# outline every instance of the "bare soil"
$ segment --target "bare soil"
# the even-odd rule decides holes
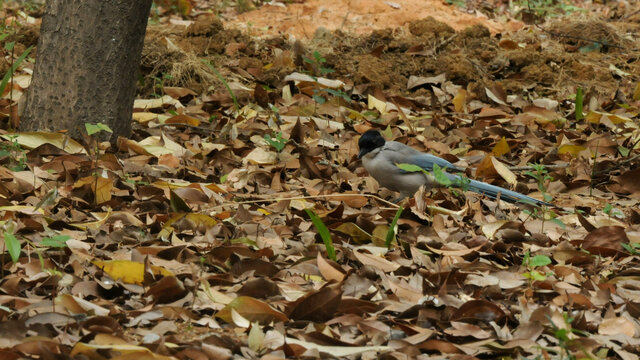
[[[331,31],[319,26],[309,40],[295,40],[288,33],[260,37],[252,36],[238,27],[236,22],[223,23],[214,16],[202,15],[188,27],[177,25],[149,26],[141,67],[147,79],[160,78],[165,74],[171,74],[165,85],[184,86],[197,92],[222,86],[218,76],[198,58],[207,58],[226,80],[249,84],[255,80],[278,89],[285,76],[295,71],[312,71],[303,59],[311,59],[316,51],[327,61],[321,66],[336,71],[326,76],[364,86],[370,86],[398,94],[411,95],[406,83],[411,76],[429,77],[444,73],[447,80],[467,87],[473,97],[486,101],[485,87],[499,86],[509,94],[526,94],[532,92],[537,96],[549,96],[562,100],[574,94],[578,86],[599,97],[614,97],[619,90],[628,97],[639,73],[638,46],[631,39],[637,37],[640,26],[637,22],[606,22],[602,20],[585,18],[579,20],[551,22],[543,26],[527,25],[516,31],[494,33],[501,28],[486,19],[466,28],[464,22],[444,23],[431,16],[407,22],[404,26],[380,28],[380,22],[367,33],[362,27],[354,33],[346,26]],[[152,90],[153,80],[148,80],[142,90],[143,95]],[[267,17],[275,6],[260,8]],[[295,8],[306,4],[291,4]],[[237,18],[250,16],[253,12]]]

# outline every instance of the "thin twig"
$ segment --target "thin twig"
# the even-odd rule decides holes
[[[639,13],[640,13],[640,9],[636,10],[622,17],[621,20],[625,20]]]
[[[610,172],[611,171],[619,168],[626,164],[627,164],[639,158],[640,158],[640,154],[638,154],[630,158],[620,162],[606,169],[599,171],[593,173],[592,176],[595,176]]]
[[[455,34],[446,39],[439,43],[435,45],[435,52],[436,52],[443,48],[453,41],[458,35],[458,33],[455,33]]]
[[[514,171],[522,171],[535,170],[533,167],[529,166],[516,166],[512,167],[508,167],[509,170]],[[544,165],[545,168],[550,169],[566,168],[568,164],[554,164],[550,165]]]
[[[152,129],[156,128],[167,127],[171,126],[176,127],[184,127],[209,133],[218,132],[219,130],[192,125],[183,123],[165,123],[161,124],[158,124],[152,127],[148,127],[148,129]]]
[[[639,49],[628,49],[625,47],[617,45],[607,43],[606,41],[603,41],[576,36],[557,33],[551,31],[543,28],[543,27],[537,24],[534,24],[538,29],[555,37],[571,39],[588,42],[597,43],[603,46],[624,50],[628,50],[635,51]]]
[[[303,196],[286,197],[276,198],[271,198],[255,200],[239,201],[240,202],[235,201],[223,203],[212,207],[213,208],[243,204],[252,204],[268,202],[274,202],[294,200],[314,199],[329,198],[357,197],[364,197],[371,198],[375,199],[395,208],[396,209],[400,207],[399,205],[393,203],[379,197],[379,196],[368,194],[325,194],[327,195]],[[249,195],[245,197],[256,196],[254,195]],[[235,195],[239,197],[242,197],[242,195]]]

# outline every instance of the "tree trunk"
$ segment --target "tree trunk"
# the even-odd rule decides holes
[[[67,130],[74,138],[84,131],[84,123],[105,123],[114,131],[112,141],[119,136],[129,136],[131,129],[131,119],[135,94],[136,76],[152,0],[48,0],[43,17],[32,82],[28,90],[25,109],[20,128],[24,131],[52,131]]]

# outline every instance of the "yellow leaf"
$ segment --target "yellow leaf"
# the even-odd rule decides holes
[[[585,117],[585,119],[587,122],[596,124],[600,123],[600,120],[603,114],[600,112],[593,111],[589,111],[589,112]]]
[[[492,239],[495,233],[499,230],[506,224],[510,221],[504,220],[500,220],[495,222],[482,225],[482,231],[486,238],[491,239]]]
[[[355,243],[361,244],[370,242],[372,236],[352,222],[348,222],[342,224],[334,229],[340,232],[346,234],[350,236]]]
[[[173,213],[170,219],[164,224],[163,228],[158,235],[161,238],[166,239],[174,230],[173,225],[181,220],[187,221],[194,230],[199,228],[203,232],[207,230],[217,224],[217,220],[209,216],[204,214],[194,213]]]
[[[212,184],[207,184],[204,186],[208,188],[208,189],[218,193],[226,193],[227,191],[223,189],[219,186],[215,184],[211,183]]]
[[[111,179],[100,177],[98,177],[96,183],[92,186],[95,196],[96,204],[101,204],[105,202],[110,201],[112,196],[113,182]]]
[[[144,264],[142,263],[125,260],[117,260],[103,261],[98,260],[91,262],[115,280],[121,280],[121,282],[141,285],[144,280]],[[161,267],[152,265],[151,270],[154,275],[171,276],[175,275],[171,272]]]
[[[633,121],[629,118],[624,116],[612,114],[608,114],[606,115],[613,124],[618,124]]]
[[[18,212],[29,215],[44,214],[44,210],[40,208],[36,209],[36,207],[34,206],[18,205],[10,205],[8,206],[0,206],[0,211],[9,211]]]
[[[186,150],[181,146],[162,134],[162,136],[151,136],[146,138],[139,142],[138,141],[138,146],[142,147],[145,151],[157,157],[167,154],[183,154]]]
[[[516,183],[516,177],[514,173],[510,170],[502,163],[495,158],[491,157],[492,164],[494,168],[503,179],[508,183],[512,185]]]
[[[91,229],[95,230],[99,228],[103,225],[110,216],[112,212],[113,211],[109,208],[107,213],[91,213],[99,220],[94,222],[69,224],[70,225],[83,230]]]
[[[265,334],[257,323],[251,325],[251,328],[248,336],[247,341],[249,348],[255,352],[257,352],[263,347],[265,336]]]
[[[379,100],[371,95],[368,95],[368,109],[374,109],[374,108],[380,112],[380,114],[384,114],[386,110],[386,103],[382,101]]]
[[[134,109],[139,109],[144,110],[162,108],[166,106],[173,106],[177,109],[184,107],[178,100],[174,99],[167,95],[160,98],[150,99],[136,99],[134,102]]]
[[[372,233],[371,241],[374,246],[381,247],[385,247],[386,240],[386,236],[388,232],[389,228],[389,226],[385,225],[377,225],[374,229]],[[392,239],[392,244],[397,245],[397,241],[395,237],[395,235],[393,241]]]
[[[192,0],[178,0],[177,3],[178,10],[179,10],[181,14],[186,16],[190,14],[193,8],[193,5]]]
[[[50,144],[55,146],[70,153],[81,153],[86,154],[86,151],[83,146],[78,143],[65,134],[59,133],[35,132],[24,132],[22,133],[17,133],[0,135],[6,140],[15,141],[25,148],[32,149],[44,144]]]
[[[568,153],[573,157],[577,157],[578,153],[586,149],[585,147],[577,145],[569,144],[563,144],[565,145],[561,145],[558,149],[558,154],[563,154]]]
[[[96,204],[100,204],[111,200],[111,191],[113,188],[113,180],[107,178],[91,176],[87,176],[78,180],[73,186],[75,188],[79,188],[87,184],[89,184],[91,188],[95,195]]]
[[[491,160],[491,156],[485,156],[483,160],[481,161],[479,165],[476,166],[476,177],[481,178],[485,177],[489,177],[494,175],[498,172],[495,169]]]
[[[322,256],[320,252],[318,252],[317,259],[317,265],[320,272],[327,281],[335,280],[337,282],[342,282],[345,277],[345,273],[335,268],[326,260]]]
[[[107,349],[122,354],[124,354],[113,358],[134,358],[126,355],[135,355],[135,359],[144,360],[152,359],[155,360],[165,360],[174,359],[173,357],[165,356],[153,353],[147,348],[141,346],[120,344],[108,345],[101,345],[89,344],[78,342],[74,346],[70,354],[74,358],[80,354],[84,354],[86,358],[93,359],[103,359],[104,357],[99,353],[104,353]]]
[[[276,153],[271,151],[266,151],[259,147],[257,147],[253,150],[243,158],[243,162],[248,162],[252,164],[261,165],[266,165],[275,164],[278,158]]]
[[[459,89],[458,93],[456,95],[453,99],[452,102],[454,105],[455,111],[459,113],[466,113],[465,108],[467,96],[467,91],[463,89]]]
[[[384,272],[392,272],[398,269],[400,265],[394,262],[392,262],[384,258],[384,257],[373,254],[366,253],[358,251],[354,251],[353,253],[356,259],[364,265],[368,265],[380,270]]]
[[[493,147],[492,152],[495,156],[501,156],[506,154],[509,153],[510,149],[505,137],[503,136],[499,142]]]
[[[600,123],[603,116],[605,116],[614,124],[618,124],[628,122],[632,120],[627,117],[613,114],[600,112],[596,111],[591,111],[584,117],[587,122],[596,124]]]
[[[637,101],[640,100],[640,83],[638,83],[635,88],[634,91],[633,96],[633,100]]]
[[[177,115],[165,120],[164,124],[185,124],[193,126],[199,126],[200,124],[200,120],[196,118],[186,115]]]
[[[158,114],[149,112],[136,112],[132,114],[132,119],[137,122],[143,124],[148,122],[152,120],[157,120],[158,118]]]
[[[232,301],[216,314],[216,317],[220,318],[228,323],[233,323],[232,314],[232,309],[236,311],[240,315],[251,322],[257,322],[261,324],[267,324],[276,321],[285,322],[289,320],[285,314],[270,307],[267,303],[248,296],[239,296]]]

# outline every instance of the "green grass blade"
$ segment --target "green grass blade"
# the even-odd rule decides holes
[[[7,249],[13,262],[15,263],[19,260],[21,249],[21,245],[18,239],[12,233],[4,232],[4,241]]]
[[[394,238],[395,234],[395,228],[400,217],[404,209],[403,207],[399,207],[389,228],[386,235],[385,242],[385,246],[389,249]]]
[[[240,107],[236,97],[226,80],[208,60],[202,59],[202,60],[206,65],[210,67],[210,68],[224,85],[231,97],[233,101],[235,107],[238,112],[240,108]]]
[[[321,237],[326,247],[327,253],[328,258],[334,261],[337,261],[335,250],[331,236],[328,229],[320,218],[310,209],[305,209],[306,212],[311,219],[313,223]]]
[[[22,62],[27,57],[31,50],[32,50],[33,46],[30,46],[17,58],[13,65],[9,70],[4,76],[1,83],[0,84],[0,95],[4,93],[4,91],[12,76],[15,71]]]
[[[582,120],[584,116],[583,113],[583,97],[582,88],[578,87],[576,93],[575,114],[576,120],[578,121]]]

